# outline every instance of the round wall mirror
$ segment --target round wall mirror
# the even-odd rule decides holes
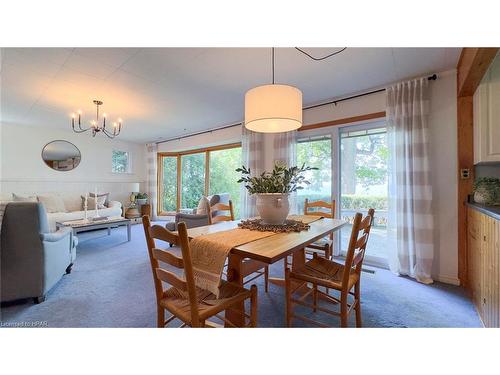
[[[81,154],[79,149],[73,144],[67,141],[61,140],[55,140],[45,145],[42,151],[42,158],[47,166],[58,171],[68,171],[77,167],[81,160]]]

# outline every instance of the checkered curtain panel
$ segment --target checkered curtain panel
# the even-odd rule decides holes
[[[274,162],[282,162],[289,167],[297,165],[297,131],[289,131],[291,132],[278,133],[274,135],[273,144]],[[291,214],[298,214],[298,208],[297,193],[295,192],[290,194],[289,201]]]
[[[152,210],[152,220],[157,220],[157,144],[153,143],[150,144],[146,144],[146,156],[147,160],[146,161],[147,165],[146,188],[149,198]]]
[[[251,131],[242,126],[242,163],[248,168],[250,168],[252,175],[261,174],[264,170],[264,134]],[[257,216],[255,197],[255,195],[249,195],[242,183],[241,188],[241,218],[247,218]]]
[[[386,89],[388,140],[390,151],[389,176],[389,216],[388,220],[389,236],[393,245],[389,261],[390,268],[394,272],[412,277],[420,282],[428,284],[432,283],[431,272],[434,251],[433,238],[432,190],[430,177],[428,119],[429,102],[428,95],[428,82],[425,78],[394,84]]]

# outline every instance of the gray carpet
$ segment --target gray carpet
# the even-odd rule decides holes
[[[109,237],[104,230],[79,234],[80,244],[77,251],[77,258],[71,274],[63,277],[47,296],[47,301],[35,306],[32,301],[24,301],[1,308],[0,320],[4,326],[21,322],[26,323],[40,322],[41,326],[56,327],[156,327],[156,305],[152,277],[141,224],[132,227],[132,242],[126,242],[126,227],[113,230]],[[362,273],[362,302],[363,322],[365,327],[480,327],[481,323],[473,306],[462,288],[439,283],[427,286],[415,282],[410,279],[396,276],[386,270],[374,269],[376,273]],[[284,327],[284,299],[283,290],[276,286],[270,286],[270,292],[265,294],[261,278],[255,281],[259,288],[258,307],[258,327]],[[340,325],[337,319],[320,313],[315,315],[317,319],[334,326]],[[271,267],[271,274],[278,275],[282,274],[283,264],[279,262]],[[295,326],[306,326],[301,321],[297,321]],[[312,312],[304,309],[304,313],[312,316]],[[353,318],[350,326],[354,326]]]

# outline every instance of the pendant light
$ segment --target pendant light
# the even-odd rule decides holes
[[[298,129],[302,126],[302,92],[295,87],[289,85],[275,84],[274,75],[274,48],[272,48],[272,84],[264,85],[253,88],[246,92],[245,97],[245,127],[249,130],[256,132],[267,133],[275,133],[286,132]]]

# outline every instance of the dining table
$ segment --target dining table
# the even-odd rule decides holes
[[[298,232],[284,232],[233,247],[228,255],[227,281],[243,286],[244,282],[244,276],[252,272],[292,256],[292,270],[299,268],[306,263],[305,247],[339,230],[348,223],[340,219],[321,218],[309,224],[309,229]],[[214,233],[236,229],[241,220],[219,222],[211,225],[188,229],[188,235],[190,239]],[[226,310],[225,315],[226,319],[236,326],[242,327],[245,321],[244,308],[243,302],[236,310]],[[284,285],[283,279],[270,278],[270,282]]]

